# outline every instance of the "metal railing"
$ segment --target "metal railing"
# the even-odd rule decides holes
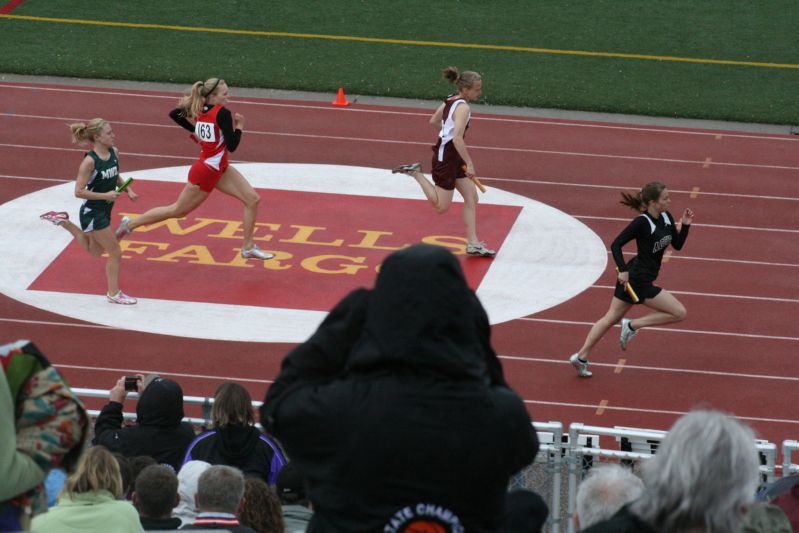
[[[592,467],[595,460],[608,459],[634,466],[655,454],[659,445],[666,436],[666,431],[636,428],[591,426],[580,423],[570,424],[568,433],[564,434],[562,422],[554,421],[533,423],[540,442],[539,454],[534,464],[520,472],[510,481],[510,488],[530,488],[526,478],[536,463],[544,463],[544,472],[548,477],[546,494],[542,494],[550,508],[550,516],[547,522],[550,533],[560,533],[562,528],[571,533],[575,531],[572,518],[575,508],[577,489],[585,473]],[[787,440],[782,442],[783,465],[776,465],[778,448],[776,444],[757,439],[756,445],[760,458],[761,481],[771,483],[777,478],[776,471],[781,468],[783,477],[799,471],[799,464],[793,463],[793,454],[799,452],[799,440]],[[183,420],[200,427],[208,427],[213,397],[183,396],[184,404],[200,406],[203,417],[187,417]],[[84,398],[108,398],[109,391],[83,388],[72,388],[74,394]],[[567,466],[568,488],[565,509],[562,509],[562,480],[563,466]],[[616,447],[602,447],[600,441],[601,437],[611,437],[618,443]],[[124,420],[135,420],[135,413],[123,412]],[[137,393],[128,393],[127,399],[138,399]],[[89,410],[89,416],[96,417],[100,412],[96,410]],[[263,402],[254,400],[253,407],[257,410]],[[569,524],[564,529],[564,520]]]

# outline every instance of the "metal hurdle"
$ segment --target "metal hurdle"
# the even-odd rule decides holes
[[[551,481],[551,490],[549,501],[550,512],[547,522],[549,524],[551,533],[559,533],[561,518],[560,510],[561,500],[561,469],[565,451],[563,445],[563,427],[561,422],[550,422],[545,423],[533,422],[540,444],[538,457],[545,454],[546,460],[545,470]]]
[[[569,428],[569,446],[567,460],[569,468],[567,516],[571,518],[575,509],[576,496],[578,484],[583,472],[592,466],[594,457],[599,457],[631,461],[638,461],[652,456],[651,441],[658,443],[664,438],[666,432],[661,431],[627,428],[610,428],[594,426],[588,426],[581,423],[572,423]],[[622,444],[626,440],[630,447],[630,451],[602,448],[598,439],[602,436],[613,437]],[[569,520],[568,533],[575,533],[574,522]],[[588,445],[582,443],[587,437],[591,437],[593,442]],[[585,461],[585,457],[590,457],[592,461]],[[632,451],[634,442],[636,451]],[[646,446],[650,447],[648,452]]]
[[[799,452],[799,440],[785,440],[782,444],[783,461],[782,468],[782,477],[788,476],[794,473],[799,473],[799,464],[793,463],[792,458],[793,452]]]
[[[592,467],[594,458],[616,459],[623,463],[638,462],[654,455],[660,443],[666,436],[666,431],[624,427],[600,427],[574,423],[570,425],[568,433],[564,435],[562,422],[552,421],[548,422],[533,422],[541,447],[536,462],[542,462],[550,485],[548,499],[550,514],[547,523],[552,533],[559,533],[563,530],[574,533],[574,524],[571,517],[575,509],[577,488],[584,472]],[[755,443],[759,454],[761,481],[771,483],[776,479],[777,444],[758,439]],[[200,427],[208,427],[213,397],[184,396],[184,403],[201,406],[203,417],[187,417],[183,420]],[[799,440],[787,440],[782,443],[783,462],[782,477],[799,472],[799,464],[793,462],[793,454],[799,452]],[[509,488],[530,488],[527,477],[532,477],[532,464],[511,478]],[[80,397],[108,399],[108,390],[73,388],[73,392]],[[562,499],[562,470],[565,464],[568,474],[568,488],[565,519],[561,511]],[[602,448],[599,437],[613,437],[618,444],[618,449]],[[136,419],[135,413],[124,412],[124,420]],[[99,416],[98,410],[88,410],[89,417]],[[253,400],[253,407],[258,409],[264,402]],[[128,398],[134,400],[139,397],[137,393],[128,393]],[[564,519],[568,522],[568,527],[562,527]]]
[[[583,457],[588,456],[618,459],[623,463],[630,463],[651,457],[656,453],[658,447],[668,432],[664,431],[621,427],[606,428],[573,423],[569,430],[569,443],[577,442],[577,445],[571,444],[569,448],[569,477],[567,515],[571,516],[575,509],[576,494],[580,475],[587,469],[584,465]],[[774,482],[776,471],[777,445],[764,440],[756,440],[755,444],[760,462],[759,469],[762,483]],[[619,450],[601,448],[597,440],[597,447],[589,447],[580,444],[580,437],[587,434],[614,437],[619,444]],[[568,533],[574,533],[574,523],[570,521]],[[793,450],[799,450],[799,441],[790,441],[796,446]],[[793,465],[798,472],[799,465]],[[784,456],[786,448],[783,444]]]

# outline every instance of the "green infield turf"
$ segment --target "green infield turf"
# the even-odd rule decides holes
[[[799,108],[792,97],[799,85],[799,50],[792,42],[799,17],[799,2],[788,0],[757,2],[740,0],[676,1],[527,1],[521,0],[429,2],[410,0],[402,2],[343,0],[332,2],[297,0],[282,2],[238,1],[196,2],[111,2],[96,0],[26,1],[0,20],[0,72],[190,83],[211,76],[223,76],[231,85],[330,92],[344,86],[346,93],[430,99],[444,96],[450,88],[439,78],[440,69],[449,65],[480,71],[484,78],[484,103],[625,113],[790,124],[799,124]]]

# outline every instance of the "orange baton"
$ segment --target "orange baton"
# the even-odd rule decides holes
[[[638,303],[639,302],[639,298],[633,288],[629,282],[625,282],[624,284],[624,288],[627,293],[633,301],[634,303]],[[616,269],[617,273],[619,272],[618,266]]]
[[[485,186],[481,183],[477,177],[474,176],[470,177],[470,178],[477,187],[482,193],[486,193],[486,189]],[[467,166],[463,164],[463,170],[466,171]]]

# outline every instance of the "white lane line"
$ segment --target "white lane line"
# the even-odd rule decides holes
[[[595,122],[573,121],[569,119],[555,120],[533,118],[511,118],[493,115],[488,110],[473,114],[475,120],[537,125],[630,131],[697,136],[711,136],[715,138],[720,134],[727,138],[737,138],[787,142],[797,142],[799,139],[788,135],[770,134],[750,134],[729,132],[725,130],[699,131],[688,129],[675,129],[616,124],[604,124]],[[400,111],[385,109],[366,109],[359,107],[349,107],[345,110],[333,107],[323,102],[304,104],[294,104],[264,101],[268,97],[246,97],[252,99],[246,100],[231,99],[231,104],[302,109],[330,111],[343,111],[351,113],[363,113],[428,117],[431,111]],[[0,84],[0,87],[37,91],[68,92],[82,94],[91,94],[176,100],[174,95],[164,95],[122,92],[115,90],[96,90],[44,87],[4,84]],[[367,104],[379,107],[382,104]]]
[[[150,370],[123,368],[112,368],[54,363],[51,363],[57,368],[92,371],[107,372],[113,372],[119,375],[144,374],[156,374],[160,376],[171,376],[201,379],[210,379],[216,381],[230,381],[269,384],[273,383],[273,380],[268,380],[240,377],[219,376],[199,374],[181,373],[159,370]]]
[[[789,267],[799,267],[799,263],[779,263],[760,261],[755,261],[735,259],[715,258],[709,258],[690,256],[680,254],[678,255],[672,255],[671,260],[683,259],[684,260],[691,260],[715,262],[726,262],[740,264],[764,266]],[[634,252],[622,252],[626,256],[633,256],[638,255]],[[609,250],[607,252],[609,255],[613,253]]]
[[[799,382],[799,377],[779,375],[767,375],[736,372],[730,372],[710,370],[703,370],[683,368],[675,368],[634,365],[629,364],[625,361],[624,370],[633,369],[657,372],[665,372],[704,375],[753,379],[757,379],[794,382]],[[502,359],[538,363],[542,363],[564,365],[570,365],[569,361],[565,359],[552,359],[540,357],[498,355]],[[618,363],[602,363],[591,361],[591,366],[614,368],[618,367]]]
[[[28,149],[49,150],[75,152],[85,153],[86,149],[74,148],[52,147],[29,145],[24,145],[0,143],[0,147],[4,147]],[[121,151],[120,154],[123,157],[129,157],[133,156],[171,159],[175,159],[195,161],[197,160],[197,156],[162,155],[150,153],[140,153]],[[244,161],[236,161],[240,163]]]
[[[590,157],[661,162],[671,163],[704,165],[706,160],[688,160],[665,158],[585,152],[578,152],[522,148],[498,147],[475,145],[470,145],[470,149],[479,149],[493,151],[501,151],[582,157]],[[363,143],[368,142],[374,143],[429,146],[431,142],[409,141],[394,139],[363,138],[357,137],[279,132],[248,130],[247,134],[334,140]],[[770,165],[750,163],[714,162],[714,165],[736,167],[787,170],[799,170],[799,166]],[[115,121],[113,123],[147,127],[176,128],[176,125]],[[74,118],[28,115],[19,115],[20,117],[59,120],[83,120]],[[5,117],[16,116],[6,112]]]
[[[50,178],[34,177],[24,176],[6,175],[0,174],[0,178],[9,179],[27,180],[42,181],[58,182],[62,183],[72,181],[74,180],[69,179]]]
[[[4,322],[24,324],[34,325],[57,326],[98,329],[115,330],[122,330],[124,329],[114,327],[96,324],[70,323],[51,321],[20,319],[6,318],[0,317],[0,322]]]
[[[752,296],[730,294],[710,293],[687,291],[681,291],[669,289],[670,293],[674,294],[696,296],[720,298],[751,300],[771,302],[795,303],[799,303],[799,299]],[[593,285],[590,288],[606,290],[615,290],[615,286]]]
[[[736,230],[748,230],[770,232],[799,233],[799,230],[775,228],[767,228],[740,226],[705,224],[694,224],[695,227],[705,227]],[[162,155],[150,153],[122,152],[123,157],[142,157],[186,160],[195,161],[197,156]],[[50,147],[41,146],[0,143],[0,147],[6,147],[27,149],[50,150],[76,152],[85,152],[85,150],[74,148]],[[629,218],[609,217],[605,217],[586,215],[570,215],[578,219],[609,221],[629,222]],[[235,163],[247,163],[247,161],[242,161],[236,160]]]
[[[504,178],[481,177],[482,181],[510,182],[554,186],[563,186],[578,187],[595,188],[615,190],[630,189],[635,189],[635,186],[601,185],[588,184],[569,182],[558,182],[535,180]],[[703,192],[703,196],[712,196],[710,195],[735,197],[751,199],[758,199],[788,201],[799,201],[799,197],[788,197],[746,194],[711,192]],[[50,179],[48,178],[41,178],[5,175],[0,175],[0,177],[15,179]],[[677,193],[690,194],[691,191],[675,189],[669,189],[673,193]],[[68,119],[71,120],[81,120],[79,119]]]
[[[763,335],[705,330],[694,330],[675,328],[647,327],[647,331],[656,331],[680,333],[693,334],[705,334],[710,335],[762,339],[794,341],[799,341],[799,337]],[[592,326],[595,322],[548,319],[527,317],[516,319],[518,320],[536,322],[571,325]]]
[[[799,341],[798,337],[776,336],[700,330],[692,330],[673,328],[647,327],[648,331],[659,331],[694,334],[703,334],[725,336],[751,338],[757,338],[773,340]],[[51,321],[33,320],[9,318],[0,317],[0,322],[18,323],[23,324],[66,327],[90,328],[116,330],[124,330],[123,328],[119,328],[93,324],[70,323]],[[549,319],[525,317],[515,320],[570,325],[589,326],[593,325],[593,322]]]
[[[612,410],[626,412],[636,412],[658,414],[664,414],[681,416],[687,414],[687,411],[677,411],[616,406],[606,406],[604,410]],[[560,402],[524,399],[524,402],[530,404],[545,405],[563,407],[587,408],[595,411],[597,406],[594,404],[587,404],[567,402]],[[736,414],[736,418],[746,420],[760,422],[795,424],[799,424],[799,420],[744,416]]]
[[[696,224],[695,222],[694,227],[703,227],[723,229],[760,231],[771,232],[799,233],[799,230],[792,229],[772,228],[755,227],[726,225],[706,224]],[[585,215],[571,215],[578,219],[595,220],[621,222],[629,222],[631,218],[608,217]]]
[[[487,181],[508,182],[540,185],[590,188],[616,190],[630,189],[635,190],[638,186],[605,185],[581,183],[537,180],[481,176],[481,181]],[[773,200],[799,201],[799,197],[790,197],[733,193],[703,191],[701,196],[713,196],[734,197]],[[690,195],[692,191],[669,188],[670,192]]]

